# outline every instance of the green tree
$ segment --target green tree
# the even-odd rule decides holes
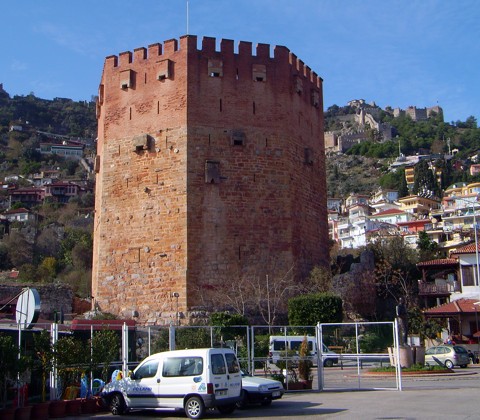
[[[61,382],[62,390],[62,395],[68,386],[80,383],[81,375],[88,363],[90,352],[85,351],[85,347],[82,341],[72,336],[66,336],[58,339],[54,346],[54,359]]]
[[[210,325],[219,327],[220,328],[215,328],[216,334],[220,336],[222,342],[227,340],[231,340],[235,339],[239,336],[242,336],[246,335],[246,328],[234,328],[240,326],[248,326],[249,324],[248,319],[244,316],[236,313],[232,314],[227,312],[215,312],[210,315]]]
[[[401,174],[400,181],[398,189],[399,193],[399,198],[406,197],[409,195],[409,191],[405,175],[405,170],[399,171]]]
[[[116,332],[111,330],[103,330],[94,332],[93,337],[90,342],[92,349],[91,370],[94,371],[101,365],[101,376],[104,382],[108,382],[108,376],[111,363],[119,359],[120,343],[120,339]]]
[[[414,183],[412,191],[415,195],[427,194],[430,192],[438,197],[440,195],[438,193],[439,189],[437,182],[433,173],[429,166],[429,164],[426,160],[422,160],[415,166],[414,177]]]
[[[290,325],[307,326],[315,325],[318,323],[330,323],[341,322],[343,318],[342,303],[341,298],[335,295],[327,293],[315,293],[317,294],[302,295],[289,299],[288,304],[288,317]]]
[[[18,346],[14,342],[13,338],[2,333],[0,333],[0,370],[2,373],[0,376],[0,389],[2,406],[4,409],[6,405],[7,395],[7,386],[8,382],[14,378],[15,373],[12,369],[16,362],[18,355]]]
[[[42,393],[41,391],[42,402],[46,402],[46,392],[47,378],[49,373],[52,369],[53,365],[54,352],[50,334],[47,330],[43,330],[38,334],[34,334],[34,349],[36,357],[36,362],[40,365],[41,377],[41,385]]]
[[[0,333],[0,399],[3,408],[5,408],[7,396],[7,383],[16,381],[18,375],[24,373],[27,369],[31,367],[31,359],[23,353],[19,356],[19,345],[14,341],[13,337]]]
[[[52,257],[45,257],[37,269],[37,274],[39,277],[40,281],[48,283],[48,282],[52,282],[55,278],[57,269],[57,262],[56,258]]]
[[[428,234],[424,231],[420,231],[418,237],[417,243],[417,247],[419,254],[419,261],[425,261],[433,259],[437,257],[438,249],[439,248],[437,243],[429,238]]]
[[[413,306],[408,308],[408,316],[409,332],[412,334],[418,334],[422,343],[426,338],[433,339],[438,337],[442,330],[442,329],[446,327],[444,320],[440,320],[432,318],[425,318],[423,314],[421,309],[417,306]]]

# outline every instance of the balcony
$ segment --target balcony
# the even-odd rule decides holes
[[[456,281],[452,282],[444,282],[440,283],[426,282],[419,281],[418,285],[419,287],[419,296],[442,297],[446,297],[455,292],[461,292],[461,288],[459,282]]]

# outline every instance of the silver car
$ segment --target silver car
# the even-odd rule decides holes
[[[462,368],[466,368],[470,361],[468,353],[466,349],[458,345],[441,345],[429,348],[425,353],[425,364],[432,366],[442,364],[446,367],[450,369],[455,366],[459,366]]]

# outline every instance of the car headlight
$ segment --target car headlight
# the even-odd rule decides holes
[[[268,392],[268,390],[269,390],[267,385],[260,385],[259,387],[259,391],[262,392]]]

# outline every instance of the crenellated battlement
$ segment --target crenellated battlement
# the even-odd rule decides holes
[[[239,41],[236,53],[234,41],[229,39],[221,39],[219,51],[217,47],[216,38],[210,37],[202,37],[201,48],[198,50],[198,41],[196,35],[186,35],[176,39],[170,39],[160,43],[150,44],[148,48],[142,47],[136,48],[133,52],[129,51],[122,52],[116,55],[106,57],[104,70],[115,70],[120,71],[136,67],[152,61],[156,62],[166,59],[171,59],[177,54],[187,54],[191,60],[197,57],[221,59],[226,62],[234,61],[237,66],[252,64],[262,64],[272,66],[289,66],[291,74],[303,77],[319,89],[323,80],[287,48],[283,46],[274,46],[272,57],[270,44],[258,43],[253,54],[252,42]]]

